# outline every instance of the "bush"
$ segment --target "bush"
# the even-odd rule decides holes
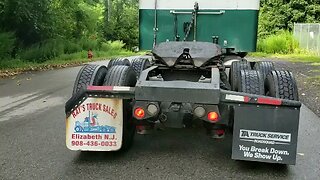
[[[39,43],[35,44],[29,48],[24,50],[20,55],[22,60],[26,60],[30,62],[42,63],[48,60],[56,59],[67,60],[79,59],[83,59],[87,58],[87,53],[88,49],[93,49],[94,53],[99,52],[100,49],[100,53],[107,52],[108,55],[118,54],[124,50],[123,47],[126,45],[121,41],[115,41],[113,42],[109,41],[102,43],[100,43],[98,39],[88,39],[84,38],[79,40],[71,40],[53,39],[49,40]],[[99,54],[94,54],[94,57],[104,56]],[[101,44],[100,48],[99,48],[99,44]]]
[[[125,45],[126,44],[122,42],[124,41],[120,41],[119,40],[115,41],[108,41],[101,44],[100,50],[103,51],[118,51],[122,50]]]
[[[262,52],[270,54],[278,53],[281,54],[287,54],[294,53],[298,48],[299,50],[299,44],[298,42],[290,32],[286,31],[282,31],[274,35],[271,35],[263,39],[258,41],[257,50],[260,52]]]
[[[86,59],[87,57],[87,51],[82,51],[78,52],[70,54],[64,54],[56,58],[56,60],[61,60],[65,61],[74,60]]]
[[[34,45],[28,49],[24,51],[21,55],[21,58],[30,61],[40,63],[59,56],[63,54],[64,54],[64,44],[63,40],[52,39]]]
[[[15,47],[16,39],[15,34],[12,32],[3,32],[1,33],[0,34],[0,59],[10,59],[12,54]]]
[[[90,49],[95,50],[99,49],[99,40],[95,38],[81,38],[78,43],[79,43],[82,49],[83,50],[88,51]]]
[[[82,47],[78,44],[73,41],[66,41],[64,44],[64,53],[67,54],[71,54],[79,52],[82,50]]]

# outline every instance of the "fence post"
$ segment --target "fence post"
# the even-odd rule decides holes
[[[302,26],[303,28],[302,24],[298,24],[300,25],[300,33],[299,38],[300,36],[299,41],[300,46],[299,44],[300,47],[302,44]]]
[[[307,40],[307,50],[309,50],[309,45],[310,31],[310,24],[308,22],[308,31],[307,35],[308,33]]]
[[[318,24],[318,28],[317,41],[317,55],[320,55],[319,48],[319,42],[320,38],[319,40],[320,34],[320,24]]]

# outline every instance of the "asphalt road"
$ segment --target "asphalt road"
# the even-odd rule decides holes
[[[305,106],[301,110],[301,120],[299,133],[299,143],[296,166],[290,166],[249,162],[244,162],[231,160],[231,138],[227,137],[224,141],[215,141],[206,136],[203,129],[189,129],[167,130],[146,136],[136,136],[134,144],[131,150],[125,153],[83,153],[69,151],[65,145],[65,123],[64,104],[70,96],[75,78],[80,67],[21,75],[13,79],[0,80],[0,179],[219,179],[319,179],[320,175],[320,133],[320,119]]]

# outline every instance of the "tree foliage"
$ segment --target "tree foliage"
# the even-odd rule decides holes
[[[16,40],[15,36],[13,35],[15,34],[8,32],[10,33],[0,33],[0,60],[6,57],[7,56],[11,56],[11,55],[13,51]]]
[[[105,28],[104,34],[106,39],[115,40],[122,40],[131,47],[137,45],[138,43],[138,0],[113,0],[110,8],[106,7],[111,11],[107,13],[105,13],[105,23],[104,30]],[[108,16],[113,18],[109,19]],[[105,4],[108,5],[108,3]]]
[[[17,38],[26,45],[30,45],[42,41],[52,38],[62,37],[63,38],[78,38],[87,35],[95,34],[103,22],[100,17],[103,17],[103,12],[104,8],[100,2],[93,2],[89,3],[83,0],[2,0],[3,8],[2,7],[0,22],[3,30],[15,32]]]
[[[19,57],[27,57],[27,59],[34,59],[41,61],[52,58],[62,53],[70,53],[77,51],[86,50],[90,48],[95,49],[99,49],[103,43],[105,44],[109,41],[123,40],[127,47],[132,47],[137,45],[138,41],[138,0],[0,0],[0,33],[2,33],[0,47],[10,48],[4,52],[21,52]],[[6,57],[9,53],[4,53]],[[4,45],[5,42],[9,44]],[[39,54],[34,56],[32,54]]]
[[[287,30],[292,31],[293,29],[294,23],[316,23],[320,22],[320,4],[319,0],[262,0],[261,3],[260,15],[259,24],[259,37],[263,37],[274,34],[282,30]]]
[[[0,57],[8,56],[17,57],[28,57],[28,59],[38,59],[42,61],[56,56],[62,53],[72,53],[81,51],[89,48],[96,49],[106,49],[108,41],[120,40],[126,44],[125,48],[130,48],[138,45],[138,0],[0,0],[0,46],[3,50],[0,51]],[[319,0],[261,0],[261,7],[259,23],[259,36],[262,38],[276,33],[282,30],[292,30],[294,23],[311,23],[320,22],[320,4]],[[38,52],[39,55],[35,58],[31,55]]]

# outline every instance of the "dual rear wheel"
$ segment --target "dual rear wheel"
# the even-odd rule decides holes
[[[122,86],[133,87],[136,85],[137,79],[142,71],[150,66],[149,59],[137,58],[131,62],[127,59],[114,59],[109,62],[108,67],[101,65],[96,65],[88,64],[81,68],[76,79],[73,90],[73,95],[74,95],[87,88],[87,86]],[[132,145],[136,129],[135,124],[134,118],[132,116],[132,100],[123,100],[123,135],[121,151],[128,150]]]
[[[292,73],[288,71],[282,71],[276,70],[272,62],[262,61],[264,62],[256,62],[251,70],[250,62],[245,61],[236,61],[238,62],[233,62],[230,71],[230,80],[233,91],[244,92],[244,93],[262,95],[278,98],[299,101],[298,93],[298,89],[294,78]]]

